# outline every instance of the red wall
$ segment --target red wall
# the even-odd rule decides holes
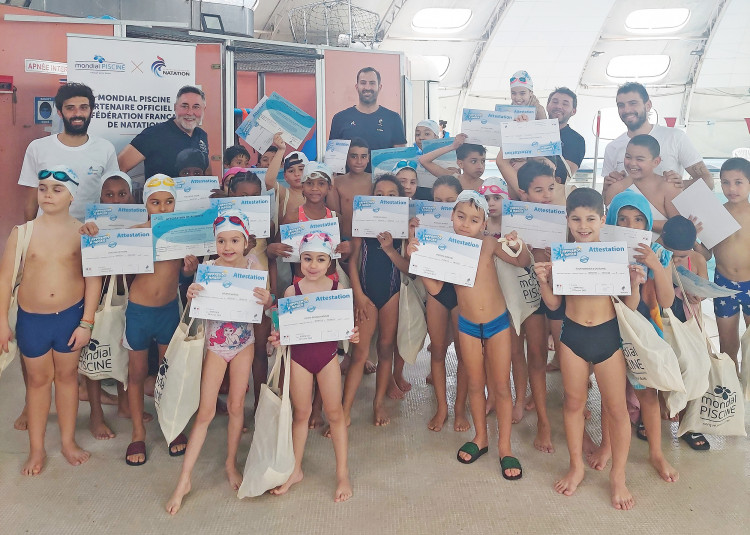
[[[213,69],[211,65],[222,64],[221,49],[221,44],[198,44],[196,48],[196,83],[201,85],[206,97],[206,108],[202,128],[207,132],[210,152],[211,169],[214,174],[220,175],[222,171],[222,160],[224,147],[222,142],[223,128],[222,102],[223,98],[222,85],[222,69]]]

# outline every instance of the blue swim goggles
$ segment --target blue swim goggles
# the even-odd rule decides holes
[[[50,171],[45,169],[39,172],[38,175],[39,180],[47,179],[51,177],[56,180],[62,182],[70,181],[71,182],[78,186],[80,183],[71,177],[66,173],[62,171]]]
[[[416,171],[418,167],[418,163],[413,160],[401,160],[394,166],[393,171],[394,173],[404,168],[410,168]]]

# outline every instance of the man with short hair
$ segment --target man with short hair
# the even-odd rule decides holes
[[[405,136],[403,122],[399,114],[378,104],[378,95],[382,88],[380,72],[371,67],[364,67],[358,72],[356,88],[358,95],[358,103],[335,114],[332,120],[329,139],[353,139],[357,137],[364,139],[368,144],[371,151],[381,149],[405,146],[407,141]],[[365,171],[370,172],[370,163]]]
[[[29,145],[25,153],[18,184],[27,187],[24,209],[24,217],[27,222],[34,219],[38,213],[37,190],[39,182],[38,173],[42,170],[58,165],[63,165],[71,169],[80,180],[76,195],[70,207],[70,215],[82,221],[85,217],[85,204],[99,202],[102,176],[108,176],[119,170],[115,150],[111,142],[102,138],[89,136],[87,132],[95,105],[94,93],[88,86],[78,83],[66,83],[59,88],[55,98],[57,112],[63,123],[63,132],[34,140]]]
[[[120,153],[117,158],[121,169],[125,172],[129,171],[141,162],[144,162],[144,176],[149,177],[160,173],[173,177],[177,176],[176,157],[182,150],[190,148],[197,149],[204,154],[206,175],[210,172],[207,132],[199,127],[206,107],[204,92],[195,86],[184,86],[178,91],[174,107],[175,116],[167,121],[146,128],[131,141]]]
[[[554,159],[556,166],[555,176],[564,184],[568,177],[568,168],[572,178],[580,166],[585,155],[585,141],[583,137],[569,126],[568,121],[577,112],[577,96],[572,90],[566,87],[558,87],[549,95],[546,109],[549,119],[558,118],[562,151],[562,157],[556,156]]]
[[[641,83],[629,82],[618,87],[616,98],[618,113],[622,121],[627,126],[627,131],[607,145],[604,155],[602,174],[605,178],[603,187],[605,192],[613,182],[625,179],[624,154],[630,140],[637,135],[644,134],[650,135],[658,141],[660,148],[661,163],[655,168],[655,173],[662,175],[677,188],[687,187],[699,179],[703,179],[711,190],[714,185],[713,178],[699,154],[683,131],[647,122],[652,105],[647,90]],[[692,178],[683,182],[683,174],[686,169]]]

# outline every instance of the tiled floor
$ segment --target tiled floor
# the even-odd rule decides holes
[[[22,405],[23,391],[19,366],[15,362],[0,379],[0,534],[28,533],[73,534],[100,533],[273,533],[296,534],[329,533],[401,533],[434,535],[440,533],[541,533],[681,533],[748,533],[750,494],[750,439],[710,437],[711,452],[694,452],[675,437],[676,426],[664,424],[663,446],[669,461],[680,470],[680,481],[670,484],[662,481],[648,464],[646,443],[633,438],[627,480],[636,500],[635,511],[616,511],[609,505],[607,473],[587,469],[586,478],[574,497],[557,496],[551,484],[568,466],[562,425],[560,373],[548,374],[549,403],[556,453],[544,454],[533,449],[536,415],[530,412],[513,429],[512,446],[525,467],[522,481],[510,482],[501,479],[496,448],[491,439],[490,453],[469,467],[455,461],[456,450],[471,434],[453,432],[451,424],[438,434],[425,428],[434,408],[432,389],[424,383],[430,356],[424,351],[415,366],[407,366],[408,379],[414,384],[405,401],[389,403],[393,418],[390,426],[378,429],[371,424],[370,401],[374,392],[374,376],[367,376],[359,393],[350,434],[350,462],[355,496],[347,503],[333,504],[334,460],[331,443],[317,432],[311,433],[304,462],[305,479],[285,496],[238,500],[226,482],[223,467],[226,437],[225,418],[218,417],[210,429],[207,443],[194,474],[193,487],[177,516],[171,517],[162,509],[176,481],[182,460],[170,458],[156,422],[148,424],[149,463],[140,469],[126,466],[122,459],[130,434],[129,422],[115,418],[113,407],[107,407],[110,421],[119,436],[109,441],[95,441],[87,431],[88,405],[81,404],[77,431],[80,444],[92,452],[92,460],[80,467],[70,467],[59,453],[59,438],[54,410],[48,426],[47,448],[50,455],[43,475],[29,479],[18,474],[28,448],[26,434],[11,427]],[[587,427],[598,438],[598,391],[594,387],[590,401],[594,415]],[[244,461],[252,434],[244,435],[239,456]],[[449,367],[455,370],[455,355],[450,354]]]

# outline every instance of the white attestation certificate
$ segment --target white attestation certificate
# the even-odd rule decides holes
[[[324,163],[329,166],[332,172],[342,174],[346,173],[346,164],[351,140],[329,140],[327,143],[324,155]]]
[[[299,149],[306,136],[315,124],[315,119],[292,103],[274,91],[264,102],[255,108],[254,115],[259,126],[272,133],[280,132],[284,141],[296,149]]]
[[[338,218],[329,218],[281,225],[280,230],[281,242],[291,246],[293,250],[289,257],[283,258],[283,262],[300,262],[299,247],[302,239],[306,234],[315,233],[324,233],[329,235],[332,241],[333,259],[337,259],[342,256],[335,251],[340,242],[340,231]]]
[[[300,295],[279,299],[278,307],[280,340],[282,345],[289,345],[346,340],[351,336],[354,326],[354,305],[352,289],[346,289]]]
[[[539,249],[549,247],[553,242],[566,242],[567,232],[566,210],[565,206],[508,200],[504,199],[502,203],[502,210],[501,233],[505,235],[515,230],[521,239],[531,247]]]
[[[205,288],[192,300],[190,313],[191,317],[216,320],[251,323],[260,323],[263,316],[263,305],[258,303],[258,298],[253,295],[253,289],[258,288],[265,289],[268,272],[264,271],[242,269],[204,264],[199,264],[194,281]]]
[[[416,146],[412,146],[388,148],[375,150],[371,151],[371,159],[372,175],[373,183],[380,175],[394,173],[395,166],[402,160],[417,162],[418,156]]]
[[[642,244],[650,246],[652,238],[652,231],[646,230],[634,229],[627,227],[608,225],[603,225],[600,231],[600,239],[603,241],[623,241],[627,243],[628,253],[628,263],[637,263],[634,257],[635,254],[638,254],[635,248]]]
[[[715,299],[719,298],[730,297],[740,293],[740,291],[720,286],[713,282],[703,278],[696,274],[689,271],[683,266],[676,266],[677,273],[673,273],[673,282],[675,286],[680,286],[677,278],[678,274],[686,292],[695,296]],[[723,307],[726,304],[722,302]]]
[[[498,112],[486,110],[471,109],[463,108],[462,119],[461,132],[467,135],[467,142],[489,146],[500,147],[502,142],[500,131],[501,124],[508,121],[508,114],[504,112]]]
[[[247,142],[248,144],[262,154],[272,145],[274,136],[276,132],[271,132],[257,124],[257,115],[267,99],[265,95],[241,124],[236,131],[237,135]]]
[[[121,274],[154,273],[154,258],[151,228],[137,228],[135,229],[103,229],[95,236],[81,235],[81,248],[83,271],[84,276],[97,276]]]
[[[593,242],[591,243],[558,243],[552,244],[551,252],[553,293],[557,295],[600,295],[617,296],[630,295],[631,289],[628,263],[627,244],[623,242]]]
[[[218,215],[222,215],[228,210],[239,210],[247,215],[250,224],[248,230],[249,233],[257,238],[266,238],[270,237],[271,206],[271,200],[270,196],[264,195],[259,196],[248,197],[229,197],[225,198],[211,199],[211,207],[217,210]]]
[[[482,240],[427,228],[416,228],[416,237],[419,242],[418,250],[412,254],[409,267],[409,273],[463,286],[473,287],[475,280],[482,244]]]
[[[419,200],[409,200],[409,215],[410,219],[416,216],[419,220],[419,227],[423,227],[440,230],[451,233],[455,232],[451,218],[455,203],[448,203]]]
[[[372,196],[355,196],[353,202],[352,237],[375,237],[384,232],[390,232],[393,239],[408,238],[409,201],[408,197]]]
[[[740,225],[708,187],[703,180],[698,180],[673,199],[672,203],[682,216],[686,217],[695,216],[704,227],[698,234],[698,238],[704,246],[710,249],[740,229]]]
[[[216,248],[213,230],[213,223],[218,214],[215,208],[202,211],[178,212],[151,215],[151,219],[154,242],[154,261],[180,259],[190,255],[200,256],[216,254]]]
[[[495,112],[503,114],[506,121],[510,121],[514,120],[520,116],[526,116],[528,120],[535,120],[536,114],[536,108],[533,106],[523,106],[509,105],[495,104]]]
[[[121,229],[130,228],[140,224],[145,223],[148,219],[148,214],[144,205],[126,204],[86,204],[85,223],[94,222],[100,230],[109,229]]]
[[[204,210],[210,208],[211,205],[209,197],[214,189],[220,189],[218,177],[214,176],[189,176],[187,177],[178,177],[174,178],[176,190],[175,210],[180,212],[198,210]]]
[[[502,123],[500,127],[503,157],[509,158],[545,156],[562,155],[562,147],[558,119],[552,119],[536,120],[524,122],[508,121]]]

